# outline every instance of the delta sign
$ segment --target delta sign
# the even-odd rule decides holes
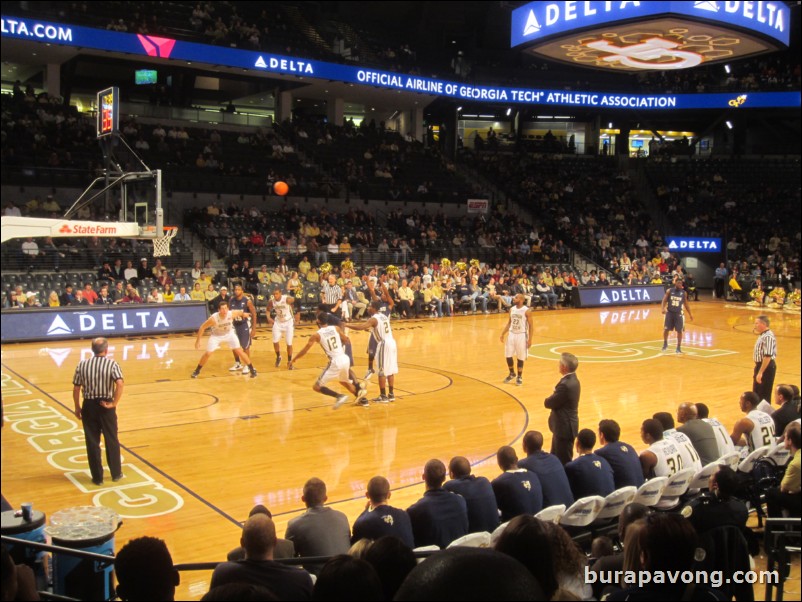
[[[673,252],[691,252],[714,253],[718,253],[722,251],[722,242],[721,238],[703,238],[681,237],[667,237],[666,243],[669,250]]]
[[[530,52],[577,65],[634,72],[646,70],[672,70],[692,68],[705,63],[727,61],[776,50],[789,44],[791,21],[790,9],[784,2],[740,1],[715,2],[679,1],[618,2],[602,1],[579,1],[545,2],[529,2],[513,11],[511,26],[511,47],[528,45]]]
[[[575,107],[625,109],[725,109],[736,105],[746,109],[761,108],[797,108],[801,105],[799,91],[771,92],[754,92],[734,91],[729,93],[695,94],[649,94],[617,93],[589,90],[566,91],[545,89],[532,86],[505,87],[481,82],[467,83],[316,60],[295,56],[282,56],[263,52],[217,46],[153,36],[104,30],[75,25],[45,22],[2,14],[0,18],[0,36],[5,40],[21,40],[33,43],[67,46],[85,50],[99,50],[116,54],[119,58],[148,57],[150,61],[177,61],[184,65],[189,62],[201,69],[204,65],[234,68],[265,77],[290,79],[296,83],[308,79],[325,80],[402,92],[446,97],[458,100],[558,107]],[[653,55],[663,42],[643,42],[647,47],[625,50],[632,61],[653,61],[642,57]],[[655,62],[666,58],[663,54],[671,49],[663,48]],[[535,18],[547,23],[546,17],[534,12]],[[677,4],[663,2],[651,3],[624,3],[625,4]],[[582,4],[618,5],[622,3],[591,3]],[[581,3],[561,3],[574,6]],[[776,24],[776,10],[772,21]]]

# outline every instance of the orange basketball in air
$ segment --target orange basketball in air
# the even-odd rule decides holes
[[[280,181],[275,182],[273,187],[275,194],[280,196],[284,196],[289,192],[289,188],[286,182]]]

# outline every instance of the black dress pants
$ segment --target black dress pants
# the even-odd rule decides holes
[[[572,460],[574,451],[574,439],[570,438],[561,438],[554,435],[552,440],[551,453],[557,457],[564,466]]]
[[[112,478],[118,477],[122,474],[116,408],[107,409],[100,405],[100,400],[84,400],[82,408],[82,420],[85,437],[87,453],[92,480],[96,482],[103,481],[103,470],[101,458],[100,441],[101,433],[105,442],[107,463],[111,473]]]
[[[774,386],[774,382],[776,373],[776,364],[774,360],[771,361],[764,372],[762,378],[762,383],[757,383],[756,377],[760,368],[761,364],[756,362],[753,375],[753,392],[758,395],[759,400],[765,400],[771,403]]]

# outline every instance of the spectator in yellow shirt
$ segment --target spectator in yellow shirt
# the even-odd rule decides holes
[[[311,265],[309,261],[307,256],[304,256],[298,266],[298,271],[301,276],[306,277],[311,269]]]
[[[192,290],[190,294],[191,301],[205,301],[206,299],[205,294],[200,281],[197,281],[194,285]]]
[[[787,465],[785,475],[782,480],[779,488],[775,487],[769,489],[766,493],[768,517],[783,517],[783,511],[787,512],[789,517],[796,518],[800,516],[802,496],[802,464],[800,458],[800,447],[802,435],[799,422],[792,422],[787,425],[784,434],[784,444],[791,454],[791,458]]]

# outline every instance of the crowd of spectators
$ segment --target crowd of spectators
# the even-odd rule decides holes
[[[614,157],[592,157],[571,158],[501,152],[466,153],[466,161],[502,189],[506,196],[527,209],[540,221],[541,228],[598,263],[605,270],[609,270],[618,282],[641,283],[660,281],[677,268],[678,258],[664,247],[662,234],[656,229],[627,173],[619,171]]]
[[[399,273],[390,277],[407,303],[398,304],[404,317],[506,308],[514,294],[523,293],[528,304],[553,306],[552,294],[567,305],[572,287],[620,284],[669,283],[678,275],[686,279],[686,288],[696,297],[695,279],[681,267],[678,256],[669,250],[636,201],[629,180],[605,169],[601,160],[574,165],[555,160],[538,164],[541,177],[521,181],[527,205],[538,207],[544,221],[536,227],[498,208],[484,215],[453,217],[441,212],[392,210],[378,218],[372,211],[352,208],[341,214],[322,209],[308,214],[289,202],[266,214],[257,207],[214,203],[186,214],[185,224],[225,260],[227,273],[211,275],[212,283],[192,278],[185,272],[175,280],[175,265],[189,265],[187,255],[171,264],[172,286],[184,286],[190,294],[198,283],[205,294],[211,283],[215,291],[232,280],[242,280],[250,293],[259,294],[259,283],[287,287],[294,271],[300,284],[290,292],[300,295],[306,284],[320,282],[320,267],[330,263],[329,269],[343,286],[342,263],[354,262],[355,290],[364,292],[364,279],[395,265]],[[76,262],[86,262],[85,268],[99,270],[102,264],[138,263],[137,257],[151,253],[143,241],[66,239],[21,242],[18,252],[25,266],[31,270],[68,269]],[[788,241],[775,237],[759,246],[774,251],[765,261],[754,250],[735,266],[736,272],[743,270],[753,279],[761,275],[761,285],[768,293],[777,283],[791,293],[799,254],[789,265],[783,256],[791,251]],[[598,261],[599,269],[579,273],[569,266],[573,248]],[[22,207],[27,215],[49,216],[52,197],[43,202],[34,198]],[[519,174],[509,169],[512,162],[497,161],[494,155],[479,168],[486,171],[497,168],[507,180]],[[133,282],[145,300],[154,286],[171,297],[157,274],[152,281]],[[82,277],[74,286],[92,283],[99,291],[101,278]],[[460,270],[441,265],[443,257],[464,265]],[[23,214],[19,207],[9,202],[5,215]],[[522,161],[521,174],[534,164]]]
[[[329,174],[344,185],[349,193],[365,199],[442,202],[462,202],[471,188],[457,175],[455,164],[444,157],[436,145],[424,145],[410,135],[386,129],[384,122],[364,119],[358,127],[349,119],[342,127],[311,120],[297,120],[277,125],[277,131]]]
[[[44,92],[37,94],[29,83],[25,87],[18,81],[14,84],[11,97],[3,95],[0,137],[3,167],[37,166],[55,168],[83,168],[92,172],[98,166],[94,163],[87,163],[81,151],[91,147],[96,151],[97,143],[93,124],[72,106],[64,106],[62,99],[51,96]]]
[[[292,144],[278,135],[275,128],[260,127],[236,132],[161,124],[141,124],[133,117],[122,120],[120,127],[126,141],[151,169],[163,169],[165,190],[237,191],[263,195],[272,194],[272,184],[279,180],[287,181],[296,196],[337,196],[340,186],[336,180],[318,177],[312,163],[301,159]],[[86,186],[101,170],[93,117],[78,113],[74,106],[67,107],[46,93],[35,95],[30,85],[24,92],[18,82],[11,97],[3,95],[0,135],[2,139],[2,163],[15,183],[26,183],[34,173],[42,180],[48,173],[54,186],[75,187]],[[135,156],[122,146],[115,148],[115,160],[127,171],[136,171],[142,168]]]
[[[747,292],[760,276],[767,292],[777,284],[790,293],[799,274],[800,239],[798,198],[800,191],[798,159],[760,159],[689,161],[658,161],[647,162],[646,170],[659,204],[675,236],[720,237],[726,245],[728,278],[734,276]],[[500,187],[509,198],[530,209],[545,227],[608,271],[614,281],[629,283],[667,282],[667,276],[680,270],[680,257],[666,246],[665,235],[656,228],[627,172],[620,171],[614,158],[558,157],[494,151],[466,153],[466,161]],[[789,200],[793,215],[787,215]]]
[[[272,264],[307,253],[316,266],[351,255],[356,264],[407,263],[412,258],[429,265],[439,257],[479,258],[487,264],[567,264],[571,248],[597,262],[597,274],[574,274],[578,283],[660,283],[679,270],[679,257],[666,248],[664,238],[650,217],[629,172],[621,171],[615,157],[563,157],[497,150],[464,153],[466,163],[498,185],[509,199],[530,212],[534,226],[502,211],[454,220],[441,215],[355,212],[331,219],[325,211],[305,225],[297,209],[274,220],[257,209],[228,208],[194,224],[187,222],[228,262],[247,257],[253,265]],[[235,133],[173,126],[144,125],[131,118],[121,126],[127,139],[153,167],[165,167],[167,187],[179,179],[204,185],[206,173],[229,185],[235,179],[249,180],[264,194],[280,179],[298,194],[337,195],[340,182],[347,192],[370,198],[432,202],[458,200],[471,193],[450,163],[435,150],[372,122],[339,127],[302,121]],[[728,279],[738,283],[744,301],[757,280],[768,294],[777,283],[790,293],[799,270],[799,202],[792,202],[792,216],[784,208],[788,199],[799,199],[799,165],[792,159],[683,161],[658,158],[647,162],[646,173],[673,233],[692,236],[718,236],[727,240]],[[4,97],[2,120],[2,158],[4,166],[61,168],[72,166],[93,175],[98,169],[92,123],[56,100],[16,85],[12,97]],[[22,242],[14,258],[22,269],[60,268],[92,258],[91,270],[100,265],[98,253],[70,239]],[[60,208],[53,198],[6,204],[5,215],[56,216]],[[104,213],[85,206],[76,215],[82,219],[108,219]],[[141,256],[138,249],[128,250],[124,242],[117,245],[121,257]],[[314,184],[309,177],[320,166],[328,175]],[[254,229],[267,245],[250,240]],[[106,258],[113,261],[118,254],[113,244]],[[532,269],[525,269],[532,281],[536,280]],[[760,185],[770,177],[772,186]],[[298,149],[308,158],[300,161]]]
[[[737,284],[735,291],[717,291],[720,297],[729,292],[743,298],[757,284],[767,293],[777,286],[787,293],[792,292],[799,277],[801,235],[800,226],[800,176],[798,159],[765,159],[715,160],[679,162],[649,162],[647,172],[661,207],[680,235],[721,238],[724,246],[726,274],[716,276],[728,283],[733,279]]]

